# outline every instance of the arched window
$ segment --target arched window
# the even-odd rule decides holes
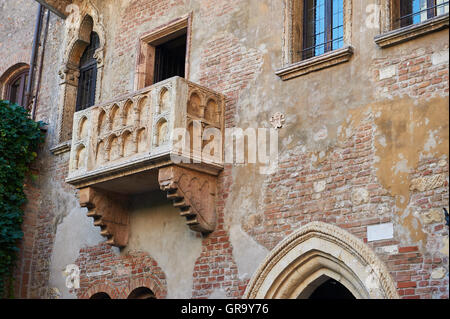
[[[90,44],[86,48],[80,60],[80,67],[79,65],[80,75],[78,85],[77,99],[76,104],[76,111],[84,110],[95,104],[96,81],[97,77],[97,62],[94,57],[95,51],[99,48],[99,44],[100,44],[98,35],[94,32],[91,32],[90,39]]]
[[[6,85],[6,99],[13,103],[20,105],[25,107],[24,102],[25,104],[25,94],[28,77],[28,70],[23,70],[18,74],[13,77]]]

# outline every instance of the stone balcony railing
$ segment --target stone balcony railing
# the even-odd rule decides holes
[[[130,195],[161,189],[168,192],[168,196],[181,211],[182,216],[186,217],[191,228],[200,232],[211,232],[215,226],[214,198],[216,177],[222,168],[224,117],[224,96],[179,77],[174,77],[126,96],[75,113],[74,120],[69,170],[69,175],[66,181],[79,189],[81,205],[88,207],[97,224],[102,227],[102,234],[109,238],[112,245],[125,246],[128,238],[122,231],[113,230],[127,225],[127,211],[126,202]],[[211,139],[201,140],[202,133],[210,127],[221,136],[217,137],[214,156],[202,162],[201,147]],[[193,134],[200,135],[200,147],[196,148]],[[105,207],[103,212],[99,212],[97,208],[105,206],[114,207],[115,213]],[[182,140],[179,132],[189,132],[189,138]],[[182,153],[180,145],[187,145]],[[204,196],[207,192],[210,196]]]

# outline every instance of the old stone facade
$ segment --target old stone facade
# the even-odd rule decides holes
[[[14,293],[17,298],[145,298],[307,298],[329,278],[341,284],[356,298],[406,298],[437,299],[449,297],[449,230],[444,213],[449,201],[449,73],[448,11],[420,23],[399,28],[394,25],[396,0],[342,1],[342,47],[307,59],[300,59],[303,0],[285,0],[0,0],[0,98],[6,99],[8,82],[30,65],[36,13],[42,3],[43,17],[34,84],[35,119],[48,123],[46,137],[33,168],[39,178],[26,184],[29,202],[25,208],[24,233],[14,277]],[[197,124],[201,134],[208,129],[223,136],[228,128],[272,129],[277,139],[277,163],[272,171],[259,162],[251,163],[248,151],[243,161],[227,162],[227,154],[217,154],[208,161],[190,164],[177,163],[172,156],[178,151],[171,138],[180,126],[195,135]],[[164,40],[183,34],[186,48],[183,76],[154,82],[156,51]],[[96,76],[95,105],[76,112],[81,58],[92,41],[93,31],[99,37],[95,50]],[[67,285],[70,264],[79,270],[79,286]],[[188,159],[201,158],[201,146],[194,141]],[[215,150],[224,148],[225,137],[215,144]]]

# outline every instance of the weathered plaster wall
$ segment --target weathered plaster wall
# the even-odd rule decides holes
[[[70,292],[66,285],[66,277],[65,273],[67,265],[74,265],[81,249],[83,248],[97,245],[103,241],[103,237],[101,236],[99,227],[94,227],[92,220],[86,217],[86,209],[79,208],[76,202],[72,202],[69,207],[60,211],[67,211],[72,207],[68,215],[64,217],[62,222],[59,226],[58,224],[53,246],[50,264],[50,274],[49,285],[57,297],[66,299],[77,297]]]
[[[274,112],[286,114],[286,124],[279,131],[280,168],[276,174],[260,175],[258,165],[236,166],[227,165],[219,180],[217,204],[218,222],[217,231],[205,238],[196,238],[170,203],[155,195],[138,197],[131,212],[131,231],[130,246],[109,258],[110,251],[97,243],[99,232],[76,204],[76,192],[63,181],[67,174],[68,154],[53,156],[48,151],[55,143],[58,115],[58,71],[63,51],[64,21],[52,16],[38,115],[49,123],[48,138],[39,158],[40,177],[27,214],[36,216],[33,254],[27,257],[31,264],[31,273],[20,282],[29,282],[33,289],[23,286],[21,295],[46,297],[53,293],[48,288],[57,287],[64,297],[75,296],[64,290],[61,269],[63,263],[86,259],[83,269],[90,269],[103,260],[119,265],[134,252],[146,255],[133,260],[154,260],[164,275],[157,285],[167,285],[167,297],[240,297],[258,264],[278,242],[299,227],[313,220],[320,220],[339,225],[367,242],[367,226],[393,222],[395,238],[368,243],[386,263],[401,295],[408,298],[448,298],[448,230],[439,214],[448,202],[448,29],[424,36],[387,49],[379,49],[373,40],[380,30],[366,26],[366,7],[370,2],[352,0],[351,44],[355,51],[349,62],[283,82],[274,72],[282,66],[284,1],[262,0],[168,0],[114,0],[106,1],[92,0],[102,17],[106,32],[105,60],[102,102],[133,90],[138,39],[141,35],[184,15],[192,13],[192,39],[190,55],[190,80],[226,94],[226,123],[228,127],[270,127],[269,119]],[[1,14],[21,19],[25,15],[30,26],[0,28],[1,56],[12,57],[1,61],[0,72],[20,58],[4,47],[18,47],[26,53],[30,45],[35,5],[8,1],[8,10]],[[74,237],[84,224],[85,238]],[[77,227],[68,227],[72,219],[80,220]],[[94,285],[93,276],[84,285]],[[129,285],[125,279],[114,284]],[[26,35],[16,30],[28,30]]]
[[[192,274],[194,270],[195,260],[201,251],[201,240],[197,234],[189,229],[185,223],[185,219],[179,215],[179,211],[167,200],[166,195],[162,192],[158,191],[155,193],[145,194],[137,196],[133,199],[133,210],[131,213],[129,245],[123,250],[122,255],[134,250],[143,251],[147,253],[155,259],[166,274],[168,293],[167,298],[190,298],[192,294],[193,279]]]

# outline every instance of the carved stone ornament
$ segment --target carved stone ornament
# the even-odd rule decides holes
[[[127,246],[129,235],[129,202],[128,197],[123,195],[100,191],[91,187],[80,189],[80,206],[89,208],[87,216],[94,218],[94,225],[101,227],[101,235],[107,238],[107,243],[112,246],[123,247]]]
[[[205,173],[181,167],[172,164],[171,166],[160,168],[158,180],[161,190],[167,192],[167,198],[173,201],[173,205],[181,211],[180,215],[186,218],[187,224],[192,230],[205,234],[214,231],[216,224],[215,199],[216,189],[216,177]],[[86,207],[88,210],[87,216],[94,218],[94,225],[101,227],[101,235],[107,238],[107,244],[118,247],[124,247],[128,244],[129,232],[129,224],[130,200],[129,196],[105,191],[91,187],[81,188],[79,194],[81,207]]]
[[[410,190],[413,191],[417,191],[422,192],[430,190],[437,188],[442,187],[445,185],[446,178],[446,174],[439,174],[437,175],[427,176],[414,179],[411,181]]]
[[[98,50],[96,50],[93,56],[96,61],[97,61],[97,68],[100,68],[104,66],[104,50],[102,49]]]
[[[174,206],[180,209],[181,215],[186,218],[187,224],[192,230],[203,233],[210,233],[215,229],[216,223],[215,201],[216,187],[216,178],[208,174],[173,165],[159,169],[159,182],[161,190],[166,191],[168,199],[172,200]]]
[[[77,85],[78,79],[80,75],[80,74],[79,70],[74,68],[70,68],[66,66],[63,66],[58,73],[58,76],[59,74],[61,81],[62,79],[61,83],[66,83],[72,85]]]
[[[277,112],[271,116],[270,123],[272,124],[273,128],[277,129],[282,128],[285,122],[285,115],[279,112]]]

